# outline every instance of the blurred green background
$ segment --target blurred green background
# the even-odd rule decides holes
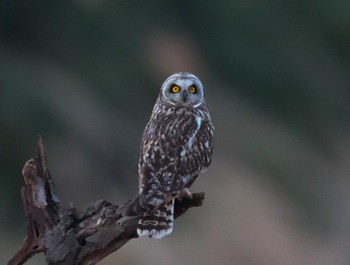
[[[178,71],[191,71],[201,79],[206,89],[206,98],[216,129],[215,153],[212,165],[207,173],[200,176],[191,191],[205,191],[207,196],[203,207],[192,210],[176,221],[173,234],[161,240],[141,239],[131,241],[117,252],[107,257],[101,264],[239,264],[243,265],[280,264],[350,264],[350,108],[350,0],[227,1],[143,1],[139,0],[117,1],[0,1],[0,264],[4,264],[22,244],[25,234],[25,219],[19,191],[23,184],[21,170],[25,162],[35,154],[37,134],[43,135],[46,144],[50,168],[61,200],[65,204],[72,202],[80,209],[87,207],[89,203],[102,198],[120,205],[137,193],[137,164],[140,138],[162,83],[171,74]],[[45,264],[44,255],[38,255],[26,264]]]

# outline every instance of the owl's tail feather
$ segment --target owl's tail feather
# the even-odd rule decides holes
[[[174,199],[169,202],[165,204],[154,210],[144,213],[141,219],[139,220],[137,228],[137,232],[139,236],[150,236],[148,237],[159,239],[171,233],[173,229],[174,211]]]

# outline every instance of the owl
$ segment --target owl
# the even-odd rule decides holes
[[[145,128],[141,144],[138,169],[139,173],[139,194],[131,203],[125,215],[142,214],[137,227],[138,236],[147,236],[159,239],[171,233],[173,228],[174,200],[183,198],[184,196],[192,197],[188,189],[200,173],[206,171],[211,162],[213,151],[213,145],[214,129],[208,109],[205,102],[203,85],[195,75],[187,72],[180,72],[172,75],[166,79],[162,86],[149,121]]]

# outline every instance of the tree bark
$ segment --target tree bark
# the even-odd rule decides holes
[[[137,237],[136,228],[140,216],[126,217],[122,215],[123,209],[128,206],[129,201],[122,206],[118,206],[104,200],[99,200],[83,211],[79,211],[71,204],[67,206],[62,206],[55,191],[53,180],[47,165],[47,159],[43,141],[39,135],[38,142],[37,155],[25,163],[22,172],[26,186],[21,188],[21,193],[27,221],[27,235],[22,247],[7,264],[10,265],[23,264],[36,253],[44,252],[48,265],[73,265],[77,264],[90,265],[95,264],[111,253],[117,250],[130,240]],[[180,201],[175,202],[174,214],[176,218],[185,213],[189,208],[201,206],[204,198],[204,193],[192,194],[192,198],[184,198]]]

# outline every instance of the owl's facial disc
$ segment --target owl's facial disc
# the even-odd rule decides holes
[[[164,83],[161,90],[162,95],[167,102],[174,105],[180,105],[188,107],[197,107],[201,105],[204,101],[204,93],[202,84],[197,77],[190,73],[182,72],[184,73],[178,73],[174,74],[167,79]]]

